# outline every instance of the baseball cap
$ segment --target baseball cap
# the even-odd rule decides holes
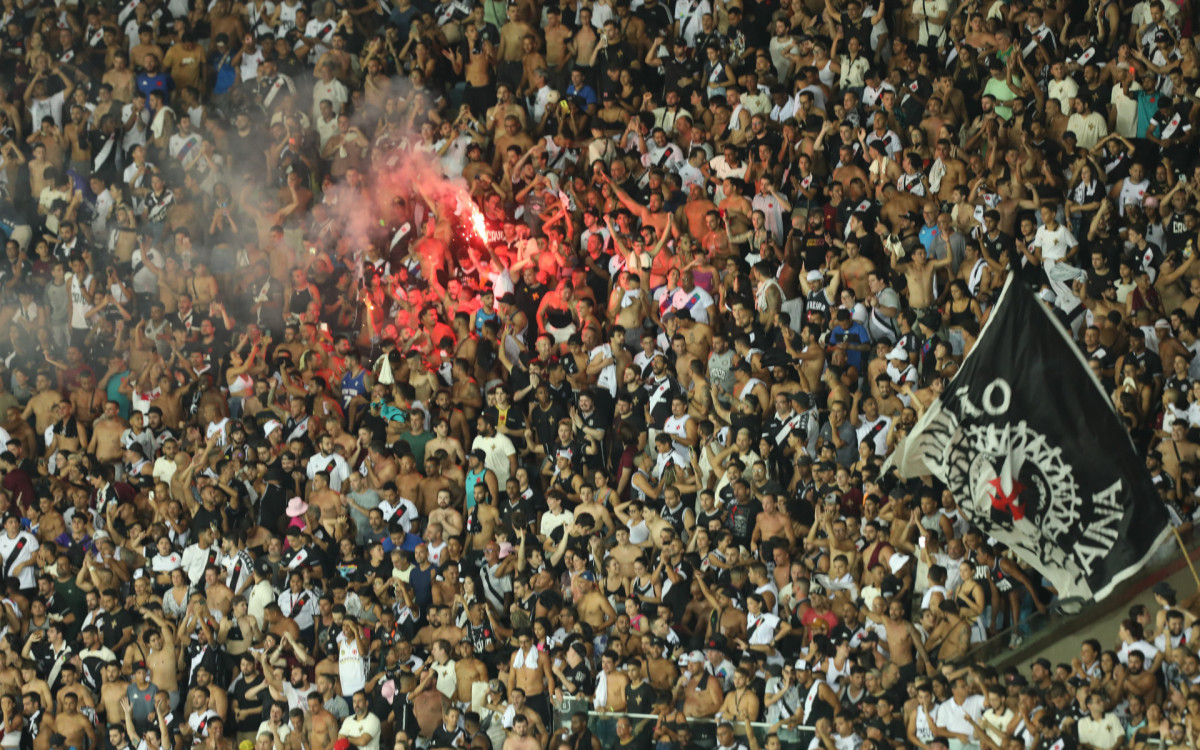
[[[1031,666],[1040,666],[1048,671],[1052,670],[1052,664],[1046,657],[1040,657],[1034,661]]]
[[[818,270],[812,270],[807,273],[806,279],[810,282],[817,281],[823,279],[823,274]]]

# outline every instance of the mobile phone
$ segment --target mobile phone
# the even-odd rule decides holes
[[[151,490],[149,493],[149,498],[151,502],[155,502],[156,495],[155,491]]]
[[[564,113],[568,113],[570,109],[569,103],[564,100],[560,100],[559,105],[561,109]]]
[[[923,535],[919,537],[919,547],[923,550],[926,546],[926,536]]]
[[[327,333],[329,329],[327,323],[325,322],[321,322],[319,328],[323,333]]]

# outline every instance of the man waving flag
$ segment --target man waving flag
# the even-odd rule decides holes
[[[965,516],[985,534],[1002,543],[1044,575],[1063,600],[1103,599],[1119,582],[1134,574],[1169,533],[1169,515],[1113,406],[1060,323],[1025,286],[1010,279],[958,373],[890,459],[903,478],[933,474],[951,490]]]

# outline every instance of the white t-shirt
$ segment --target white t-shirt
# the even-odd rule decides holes
[[[1044,225],[1038,228],[1033,244],[1041,249],[1043,260],[1047,262],[1056,262],[1062,260],[1071,248],[1077,246],[1077,241],[1071,232],[1066,226],[1059,224],[1055,230],[1050,230]]]
[[[39,130],[44,117],[48,116],[52,117],[56,126],[60,128],[63,126],[62,117],[62,110],[65,100],[64,92],[60,91],[44,99],[32,99],[30,107],[32,126],[35,130]]]
[[[338,652],[339,677],[344,695],[352,695],[365,687],[366,681],[366,661],[356,642],[339,639]]]

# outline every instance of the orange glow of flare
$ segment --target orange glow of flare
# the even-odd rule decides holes
[[[487,236],[485,220],[483,214],[473,204],[471,207],[471,225],[474,232],[481,241],[486,241]]]

